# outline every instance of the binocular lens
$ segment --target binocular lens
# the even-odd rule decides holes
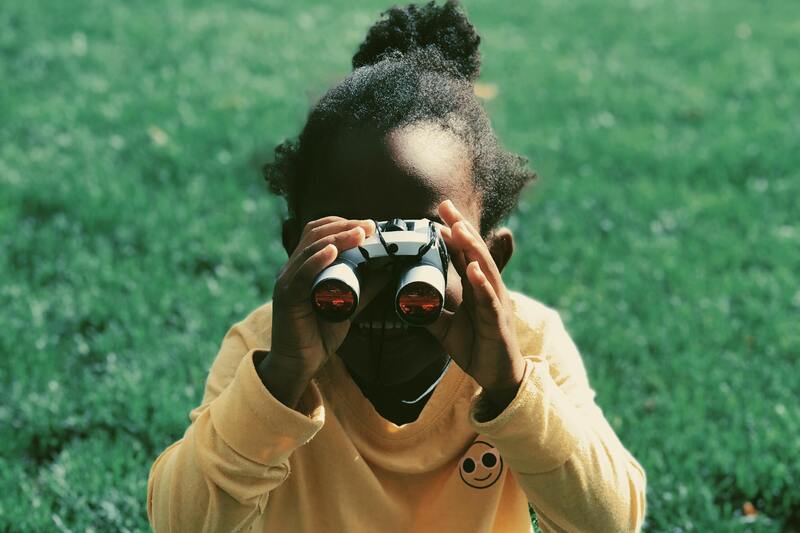
[[[430,284],[422,282],[413,282],[404,286],[400,291],[397,297],[397,308],[404,320],[414,325],[424,325],[431,324],[439,317],[443,303],[441,294],[435,287]]]
[[[317,284],[312,295],[312,300],[314,308],[323,318],[329,321],[337,322],[345,320],[351,316],[354,311],[357,304],[357,300],[355,292],[345,283],[339,280],[329,278]]]

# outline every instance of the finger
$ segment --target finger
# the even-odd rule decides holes
[[[450,227],[445,225],[442,225],[437,223],[437,228],[438,226],[439,231],[446,243],[447,243],[448,240],[452,239],[452,231]]]
[[[307,302],[310,294],[311,284],[317,275],[324,269],[334,262],[338,254],[338,248],[333,244],[327,244],[308,257],[304,263],[299,267],[288,284],[285,292],[291,303],[298,303]]]
[[[476,238],[474,234],[466,227],[463,221],[458,221],[453,228],[453,240],[455,247],[463,250],[464,256],[467,261],[478,261],[482,271],[488,279],[498,294],[502,291],[503,284],[501,275],[494,260],[485,242],[480,238]]]
[[[450,260],[461,281],[462,291],[462,299],[470,305],[472,305],[473,298],[472,289],[468,281],[467,274],[467,261],[466,261],[463,253],[459,250],[454,250],[454,253],[450,255]]]
[[[440,234],[449,250],[451,248],[459,248],[459,243],[455,242],[453,234],[453,228],[446,226],[440,226]]]
[[[440,203],[437,208],[438,213],[447,226],[451,226],[457,222],[463,219],[463,215],[457,210],[451,200],[448,199]]]
[[[312,220],[305,224],[302,233],[305,233],[316,228],[332,223],[339,222],[349,222],[365,224],[373,222],[371,220],[357,219],[347,219],[343,217],[334,215],[330,215],[319,219]]]
[[[480,264],[476,261],[472,261],[467,267],[467,276],[472,287],[476,305],[476,314],[480,323],[491,328],[499,328],[502,322],[502,305],[491,283],[481,269]]]
[[[455,206],[449,199],[439,204],[438,209],[439,214],[443,221],[451,228],[458,222],[464,222],[475,237],[480,239],[481,237],[479,233],[474,227]]]
[[[347,220],[342,217],[336,216],[327,216],[322,218],[309,221],[302,229],[296,248],[301,248],[306,246],[311,243],[314,239],[309,240],[308,235],[313,231],[328,224]]]
[[[475,259],[481,261],[483,270],[498,290],[502,280],[499,271],[484,240],[477,229],[462,215],[450,200],[446,200],[438,206],[439,214],[450,228],[443,228],[440,232],[447,245],[464,251],[468,261]]]
[[[461,243],[455,241],[453,237],[451,228],[443,227],[441,233],[447,249],[450,261],[454,266],[459,275],[462,279],[466,279],[466,268],[467,262],[465,259]]]
[[[466,268],[467,262],[465,259],[464,252],[460,244],[453,239],[451,227],[441,226],[441,233],[447,249],[449,259],[462,281],[462,285],[464,284],[463,280],[466,280]]]
[[[327,216],[322,218],[310,221],[306,224],[304,228],[304,232],[309,229],[312,229],[319,226],[332,222],[340,220],[347,220],[342,217],[333,215]]]
[[[365,238],[365,234],[362,226],[357,226],[348,230],[324,237],[309,245],[301,249],[296,250],[287,263],[284,276],[290,283],[299,268],[312,256],[327,245],[331,244],[335,246],[339,252],[353,248],[361,244]]]
[[[330,235],[340,233],[356,227],[360,227],[364,230],[365,236],[370,236],[374,233],[375,229],[374,223],[370,220],[356,220],[346,219],[339,217],[326,217],[317,221],[313,221],[306,225],[299,241],[298,248],[302,249]]]

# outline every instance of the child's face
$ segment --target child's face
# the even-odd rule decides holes
[[[480,221],[480,196],[472,181],[469,154],[466,146],[453,134],[433,125],[417,123],[381,136],[363,132],[350,133],[337,139],[329,154],[319,160],[315,180],[310,180],[301,196],[296,233],[309,221],[329,215],[336,215],[351,219],[387,220],[393,218],[415,219],[426,218],[441,222],[437,212],[438,204],[449,198],[464,216],[477,228]],[[389,329],[384,337],[380,366],[375,365],[374,357],[370,355],[370,339],[357,327],[351,327],[349,334],[337,352],[362,379],[384,384],[402,383],[436,360],[446,356],[437,340],[424,328],[411,328],[401,336],[388,338]],[[387,276],[366,272],[362,279],[362,295],[369,283],[384,285],[375,299],[353,318],[354,323],[377,320],[398,321],[394,309],[395,286]],[[444,306],[452,311],[460,305],[462,297],[462,281],[450,264]],[[284,244],[290,254],[297,241],[295,236],[285,236]],[[373,344],[381,333],[373,331]]]

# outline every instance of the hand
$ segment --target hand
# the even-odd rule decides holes
[[[272,343],[269,355],[258,364],[258,371],[265,385],[275,397],[290,407],[294,407],[311,379],[331,354],[337,350],[347,335],[351,324],[350,320],[337,323],[329,323],[319,318],[313,309],[310,299],[312,284],[317,275],[334,261],[340,252],[358,246],[376,230],[371,220],[350,220],[335,216],[330,216],[307,223],[296,247],[277,277],[273,295],[272,318]],[[359,303],[354,316],[370,302],[380,285],[373,282],[368,288],[362,287]]]
[[[451,261],[462,282],[462,302],[454,312],[444,309],[439,319],[428,328],[460,367],[481,385],[489,399],[499,410],[505,408],[514,397],[520,385],[524,370],[524,361],[518,346],[510,297],[501,277],[500,272],[483,239],[473,225],[469,223],[448,199],[438,206],[439,215],[448,226],[440,229],[450,255]]]

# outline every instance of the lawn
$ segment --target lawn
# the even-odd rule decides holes
[[[131,2],[6,0],[0,9],[0,303],[0,531],[146,531],[145,492],[149,466],[162,449],[181,436],[202,393],[205,375],[227,328],[270,297],[276,271],[286,259],[278,237],[283,203],[269,195],[258,171],[276,143],[299,132],[310,103],[350,71],[350,57],[386,2],[244,0]],[[541,176],[509,221],[519,246],[505,277],[508,284],[559,310],[579,347],[607,418],[648,472],[648,531],[800,531],[800,283],[800,54],[794,52],[800,32],[800,4],[794,1],[692,0],[463,1],[483,40],[482,95],[503,144],[528,156]]]

